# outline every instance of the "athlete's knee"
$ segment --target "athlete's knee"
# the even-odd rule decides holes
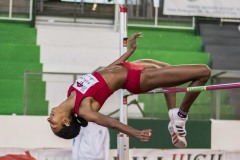
[[[202,67],[203,71],[207,77],[210,77],[211,73],[211,70],[207,65],[203,64]]]
[[[200,70],[201,72],[202,78],[204,81],[208,81],[209,77],[210,79],[211,74],[211,70],[207,65],[203,64],[201,65],[200,66]]]

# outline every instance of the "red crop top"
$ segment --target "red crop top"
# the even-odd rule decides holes
[[[80,104],[82,100],[86,97],[91,97],[93,98],[102,106],[106,100],[113,92],[108,86],[104,79],[102,77],[98,72],[94,72],[93,74],[87,74],[82,76],[78,79],[77,79],[75,83],[71,85],[68,91],[68,97],[74,89],[76,92],[76,97],[74,109],[74,113],[78,115],[79,111]]]

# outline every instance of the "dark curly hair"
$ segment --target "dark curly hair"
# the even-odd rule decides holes
[[[74,114],[72,114],[72,118],[69,126],[63,125],[61,130],[58,132],[54,134],[61,138],[68,139],[72,139],[76,137],[79,133],[81,128],[81,126],[86,127],[88,124],[88,122],[84,119],[80,117],[76,117]]]

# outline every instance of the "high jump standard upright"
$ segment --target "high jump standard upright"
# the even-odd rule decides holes
[[[120,35],[120,56],[127,52],[128,41],[127,34],[127,7],[123,6],[120,5],[119,9],[120,13],[120,20],[119,24],[120,31],[119,29]],[[118,139],[117,143],[118,143],[117,147],[118,153],[118,160],[128,160],[129,158],[129,138],[126,134],[120,133],[118,135]],[[121,123],[127,124],[127,99],[123,94],[123,90],[121,90],[120,95],[120,112],[119,119]]]

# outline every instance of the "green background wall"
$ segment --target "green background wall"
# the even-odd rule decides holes
[[[128,124],[131,126],[140,130],[147,129],[152,129],[152,136],[149,142],[148,143],[142,142],[139,139],[135,138],[130,138],[129,148],[159,148],[164,149],[177,148],[172,144],[170,135],[167,128],[169,120],[164,120],[136,119],[129,119]],[[187,136],[188,148],[211,148],[211,122],[209,121],[188,121],[186,125],[187,132]],[[118,132],[116,130],[110,129],[109,128],[110,134],[110,148],[112,149],[116,149],[117,147],[117,136]]]

